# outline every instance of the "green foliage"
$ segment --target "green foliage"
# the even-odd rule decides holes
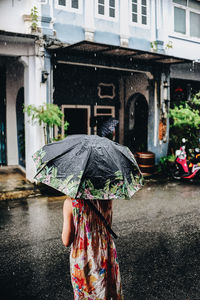
[[[63,113],[62,112],[58,106],[54,104],[42,104],[44,105],[37,106],[33,105],[29,105],[25,107],[24,108],[24,112],[27,112],[28,116],[31,117],[32,121],[34,122],[34,121],[38,122],[40,126],[44,123],[50,127],[53,127],[54,125],[59,126],[63,125],[62,124]],[[65,122],[64,127],[64,129],[67,129],[69,124],[68,122]]]
[[[165,49],[172,49],[173,47],[173,42],[171,41],[167,41],[169,42],[165,45]]]
[[[157,50],[158,46],[158,45],[157,41],[151,41],[150,44],[151,48],[155,50]]]
[[[198,140],[200,129],[200,93],[195,94],[190,101],[181,102],[178,106],[175,104],[173,108],[170,109],[170,146],[173,153],[175,149],[179,148],[181,144],[181,140],[184,136],[188,141],[187,146],[189,148],[194,148],[198,146]]]
[[[38,10],[36,6],[34,6],[31,10],[31,15],[32,25],[32,29],[34,30],[38,29],[37,28],[38,23],[37,25],[38,22]]]
[[[158,49],[158,41],[152,41],[150,42],[150,46],[153,50],[157,51]],[[173,42],[172,41],[168,41],[165,45],[165,49],[172,49],[173,47]]]
[[[37,106],[33,105],[29,105],[24,107],[24,113],[25,111],[30,118],[31,116],[32,124],[37,123],[41,126],[45,127],[45,135],[46,137],[46,132],[48,127],[53,128],[53,126],[58,126],[58,127],[62,126],[63,119],[64,115],[58,106],[54,104],[42,104],[44,105]],[[67,130],[70,123],[66,122],[64,124],[64,129]]]
[[[158,173],[162,174],[163,175],[168,176],[170,175],[170,171],[171,167],[174,163],[176,156],[172,154],[172,155],[165,156],[160,158],[160,160],[158,166],[158,170],[157,168]]]

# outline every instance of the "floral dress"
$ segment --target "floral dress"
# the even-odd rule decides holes
[[[94,211],[90,208],[84,200],[73,200],[72,204],[73,210],[73,217],[75,228],[75,237],[72,245],[70,258],[71,276],[72,284],[74,291],[74,299],[77,300],[83,299],[84,300],[94,300],[92,299],[101,300],[123,300],[119,267],[115,245],[110,234]],[[112,201],[106,201],[94,200],[92,202],[103,215],[109,224],[111,224],[112,218]]]

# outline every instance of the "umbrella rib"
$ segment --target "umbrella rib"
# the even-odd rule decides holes
[[[67,150],[58,155],[52,158],[45,163],[48,163],[52,161],[52,160],[57,159],[65,154],[69,151],[71,150],[79,144],[79,143],[76,144],[67,149],[65,149]]]
[[[85,162],[84,169],[83,167],[84,170],[82,175],[80,179],[80,181],[79,188],[78,186],[76,197],[77,195],[79,190],[80,184],[81,186],[81,181],[84,175],[86,168],[86,167],[88,163],[89,157],[90,159],[91,152],[91,148],[90,148],[87,158],[87,160]]]
[[[106,151],[109,156],[114,164],[118,169],[119,170],[121,171],[121,168],[117,165],[119,164],[115,164],[117,163],[113,160],[113,158],[107,150],[105,147],[105,149]]]

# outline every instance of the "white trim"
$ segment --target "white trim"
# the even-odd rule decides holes
[[[110,116],[114,118],[115,118],[115,106],[109,106],[103,105],[105,106],[99,105],[95,105],[94,108],[94,117],[99,116]],[[99,113],[98,114],[97,109],[110,109],[111,111],[111,113]],[[97,126],[95,126],[94,129],[94,133],[96,136],[97,132]]]
[[[116,95],[115,90],[115,85],[112,83],[106,83],[100,82],[102,83],[99,83],[97,88],[98,92],[98,95],[100,99],[108,98],[113,99],[114,99]],[[111,87],[113,88],[112,91],[113,92],[112,95],[101,95],[101,88],[102,86]]]
[[[198,14],[200,17],[200,10],[198,10],[191,8],[187,5],[188,6],[181,5],[173,2],[173,0],[171,0],[172,2],[173,11],[172,16],[173,14],[173,18],[172,22],[173,26],[171,30],[172,33],[170,34],[173,35],[175,37],[184,38],[192,41],[196,41],[198,42],[200,41],[200,37],[195,37],[190,35],[190,12],[192,12]],[[186,33],[184,34],[177,32],[174,29],[175,24],[174,23],[174,9],[175,7],[180,8],[185,10],[186,14]]]
[[[78,0],[78,9],[74,8],[72,8],[72,0],[64,0],[66,1],[66,5],[65,6],[61,5],[59,5],[59,0],[55,0],[55,8],[61,10],[63,10],[76,13],[81,14],[83,13],[83,0]]]
[[[147,24],[142,24],[142,17],[141,8],[142,4],[141,0],[138,0],[138,10],[137,14],[138,18],[137,22],[133,22],[132,19],[132,0],[129,0],[129,18],[130,22],[129,22],[131,26],[134,26],[146,29],[150,29],[150,4],[149,0],[147,0]]]
[[[95,0],[95,17],[99,19],[102,19],[114,22],[118,22],[119,18],[119,0],[115,0],[115,17],[110,17],[109,14],[109,0],[104,0],[105,2],[104,1],[105,14],[103,15],[99,14],[98,11],[98,0]]]
[[[161,17],[162,19],[161,10],[161,5],[160,0],[158,0],[157,3],[156,12],[157,10],[156,14],[157,12],[157,29],[160,29],[161,25]]]
[[[67,110],[67,108],[71,109],[69,108],[83,109],[87,109],[88,116],[87,121],[87,134],[90,135],[91,133],[90,123],[91,111],[91,106],[89,105],[61,105],[61,109],[64,115],[64,111],[65,107]],[[61,133],[62,137],[64,137],[64,116],[62,120],[62,124]]]
[[[103,105],[105,106],[101,105],[95,105],[94,108],[94,116],[110,116],[115,117],[115,106],[109,106]],[[99,113],[98,114],[97,109],[110,109],[111,111],[111,113]]]

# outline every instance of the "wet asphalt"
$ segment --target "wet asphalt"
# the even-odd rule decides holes
[[[173,300],[200,300],[200,184],[167,182],[169,183],[148,182],[143,189],[136,194],[131,201],[114,201],[113,229],[119,236],[116,243],[125,300]],[[61,241],[62,219],[62,210],[63,200],[45,197],[39,197],[19,200],[5,201],[0,201],[0,299],[5,300],[9,299],[18,300],[40,299],[61,300],[73,300],[73,293],[70,280],[69,265],[69,250],[63,246]]]

